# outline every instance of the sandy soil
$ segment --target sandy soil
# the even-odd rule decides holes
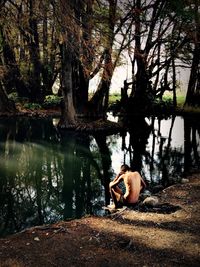
[[[200,211],[199,207],[200,185],[200,174],[195,174],[186,178],[190,180],[183,184],[178,184],[170,187],[159,193],[160,202],[164,203],[169,202],[172,207],[180,207],[177,211],[169,213],[158,208],[151,209],[145,212],[126,208],[110,214],[105,217],[86,217],[81,219],[65,222],[63,221],[53,225],[46,225],[29,229],[17,234],[1,239],[0,240],[0,267],[16,267],[55,266],[59,267],[64,266],[100,266],[105,267],[110,266],[168,266],[200,266]]]

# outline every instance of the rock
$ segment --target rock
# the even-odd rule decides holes
[[[140,200],[143,201],[148,197],[152,196],[151,195],[151,192],[147,190],[144,191],[144,192],[140,194]]]
[[[157,196],[149,196],[151,197],[147,197],[143,202],[143,204],[150,207],[154,207],[158,205],[159,204],[159,200]]]
[[[190,182],[189,181],[189,179],[183,178],[181,180],[182,185],[183,184]]]

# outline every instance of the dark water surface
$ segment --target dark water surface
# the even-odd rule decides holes
[[[178,116],[166,119],[150,118],[135,118],[129,126],[129,130],[120,134],[108,135],[103,133],[94,135],[75,133],[71,131],[60,132],[54,125],[54,120],[29,119],[25,118],[11,119],[0,119],[0,236],[16,232],[28,227],[45,223],[50,223],[71,218],[79,218],[87,214],[103,215],[102,206],[108,204],[110,199],[108,188],[108,184],[118,172],[121,164],[125,163],[130,165],[134,169],[140,171],[144,179],[148,182],[150,191],[157,185],[167,186],[179,181],[184,175],[195,169],[199,169],[200,155],[200,121],[196,118],[187,117],[183,118]]]

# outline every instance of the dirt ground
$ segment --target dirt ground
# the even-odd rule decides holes
[[[105,217],[88,217],[66,222],[62,221],[53,225],[46,225],[29,229],[17,234],[4,238],[0,239],[0,267],[16,267],[55,266],[59,267],[64,266],[100,266],[105,267],[110,266],[168,266],[200,266],[200,211],[199,207],[200,185],[200,174],[195,174],[186,178],[190,180],[185,183],[172,186],[159,193],[160,200],[164,203],[169,202],[171,206],[180,207],[177,211],[171,213],[160,210],[153,209],[148,212],[128,209],[128,208],[109,214]]]

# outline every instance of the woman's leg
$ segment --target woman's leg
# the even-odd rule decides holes
[[[116,191],[115,192],[115,188],[111,188],[110,193],[114,203],[114,208],[116,208],[120,206],[119,202],[121,198],[122,195]]]
[[[116,185],[114,189],[116,191],[114,192],[120,193],[118,194],[123,195],[123,193],[121,189],[117,186]]]

